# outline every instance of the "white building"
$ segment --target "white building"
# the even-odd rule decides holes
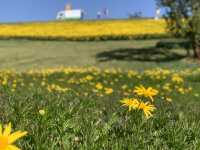
[[[161,10],[162,9],[158,8],[157,7],[156,12],[154,19],[157,20],[161,18]]]
[[[69,4],[65,6],[65,10],[58,12],[57,15],[56,19],[58,20],[62,20],[75,19],[83,19],[84,15],[84,12],[80,9],[72,9],[72,6]]]

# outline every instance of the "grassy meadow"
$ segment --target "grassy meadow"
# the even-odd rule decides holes
[[[28,132],[27,136],[17,144],[23,149],[38,150],[48,149],[53,150],[83,149],[88,150],[111,149],[115,150],[134,149],[189,149],[198,150],[200,145],[200,134],[199,125],[200,105],[199,100],[200,82],[199,77],[200,73],[200,69],[190,70],[183,70],[179,72],[173,70],[161,69],[152,69],[139,72],[135,70],[124,71],[117,69],[108,69],[102,70],[95,67],[89,68],[60,68],[39,70],[32,70],[25,72],[18,73],[9,71],[0,72],[0,79],[1,83],[0,94],[0,118],[1,122],[12,122],[15,130],[23,130]],[[128,111],[128,107],[122,106],[122,100],[131,100],[138,99],[139,103],[146,102],[149,107],[150,103],[155,108],[151,112],[152,117],[147,118],[142,108]],[[154,96],[152,101],[147,97],[138,94],[134,92],[137,87],[143,85],[146,89],[151,87],[159,92]]]
[[[3,25],[5,28],[0,28],[0,38],[3,31],[3,29],[10,28],[9,32],[4,31],[7,35],[8,40],[0,40],[0,124],[3,124],[12,123],[12,131],[27,131],[27,135],[15,143],[19,147],[24,150],[141,150],[200,150],[200,122],[199,118],[200,114],[200,74],[199,63],[189,57],[189,48],[182,40],[169,39],[123,40],[113,41],[110,39],[107,41],[62,41],[56,40],[52,41],[44,40],[40,40],[10,39],[11,33],[15,34],[15,25]],[[5,137],[5,133],[2,134],[2,126],[0,125],[0,150],[4,148],[4,144],[9,142]],[[29,28],[29,24],[23,24]],[[35,30],[34,32],[40,33],[40,31]]]
[[[132,69],[141,70],[155,68],[159,67],[164,68],[175,69],[179,69],[179,70],[190,67],[194,68],[198,67],[198,63],[196,63],[187,57],[187,51],[181,47],[174,44],[176,46],[169,48],[161,47],[157,44],[161,41],[170,41],[168,40],[163,40],[155,39],[153,40],[144,40],[116,41],[80,42],[58,41],[41,41],[19,40],[0,40],[0,62],[1,60],[0,67],[2,69],[11,69],[17,71],[24,71],[28,69],[36,69],[57,67],[61,66],[80,67],[87,67],[96,66],[102,68],[120,68],[124,70],[128,69]]]

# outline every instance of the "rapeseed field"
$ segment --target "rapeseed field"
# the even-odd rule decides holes
[[[64,40],[78,41],[97,40],[95,41],[104,40],[114,40],[133,39],[161,37],[167,36],[166,29],[165,30],[166,24],[164,20],[142,19],[136,20],[112,20],[90,21],[68,21],[46,22],[20,23],[8,24],[0,24],[0,39],[21,38],[29,39],[48,40],[59,40],[57,39]]]

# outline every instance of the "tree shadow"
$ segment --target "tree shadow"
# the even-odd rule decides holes
[[[161,48],[172,49],[181,48],[187,50],[188,50],[192,49],[192,45],[191,44],[188,40],[180,39],[172,39],[170,40],[161,40],[158,42],[157,42],[155,46],[157,47],[155,48]]]
[[[112,61],[113,60],[127,61],[131,61],[156,62],[163,62],[176,61],[184,58],[187,57],[187,53],[186,55],[182,54],[180,54],[169,49],[152,47],[149,47],[145,48],[125,48],[117,49],[110,51],[106,51],[99,53],[96,55],[96,59],[100,62]]]

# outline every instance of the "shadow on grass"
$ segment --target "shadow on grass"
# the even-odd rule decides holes
[[[181,39],[169,39],[167,40],[160,40],[160,41],[156,43],[156,48],[160,48],[173,49],[178,48],[185,49],[187,51],[191,49],[192,49],[191,43],[187,40]]]
[[[169,49],[152,47],[148,47],[146,48],[134,48],[116,49],[111,51],[107,51],[103,52],[97,54],[96,57],[99,62],[112,61],[112,60],[129,61],[134,61],[159,62],[163,62],[176,61],[184,58],[188,56],[187,55],[181,54],[176,53]]]

